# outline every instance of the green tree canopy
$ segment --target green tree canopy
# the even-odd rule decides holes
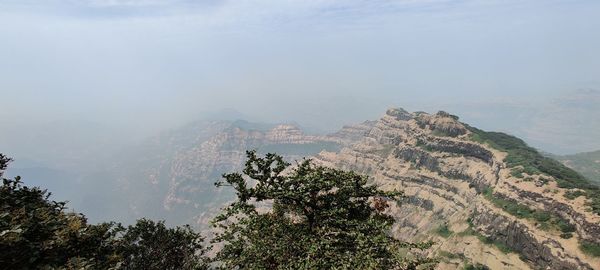
[[[203,255],[206,251],[201,244],[203,238],[188,226],[173,228],[167,228],[164,223],[141,219],[136,224],[126,228],[114,222],[95,224],[88,224],[84,215],[66,211],[65,202],[57,202],[49,199],[51,193],[36,187],[24,186],[19,176],[13,179],[2,178],[2,185],[0,189],[0,265],[4,269],[144,269],[155,270],[172,269],[206,269],[208,265]],[[11,160],[0,153],[0,178]]]
[[[19,176],[13,179],[3,178],[0,190],[0,264],[11,269],[28,269],[45,267],[50,268],[92,264],[98,267],[107,268],[117,263],[118,257],[114,251],[116,230],[114,223],[104,223],[96,225],[89,225],[83,215],[65,211],[65,202],[57,202],[49,199],[50,193],[35,187],[31,188],[23,185]],[[8,165],[9,159],[1,155],[0,176]]]
[[[157,222],[146,219],[139,219],[136,224],[127,228],[120,239],[119,247],[122,258],[122,269],[145,269],[168,270],[191,269],[208,269],[208,265],[206,257],[204,257],[206,250],[203,245],[203,239],[200,234],[194,231],[190,226],[186,225],[181,227],[171,228],[166,227],[163,221]]]
[[[225,174],[217,186],[232,186],[236,191],[237,199],[212,221],[218,232],[213,242],[221,244],[222,248],[217,254],[215,260],[223,269],[414,269],[418,266],[433,265],[432,260],[411,255],[410,249],[427,249],[432,243],[406,243],[393,238],[389,233],[394,218],[384,213],[389,203],[393,203],[402,195],[399,191],[385,192],[367,184],[367,177],[348,171],[343,171],[315,165],[309,160],[305,160],[293,168],[278,155],[268,154],[263,158],[257,157],[255,151],[249,151],[243,174],[237,173]],[[259,208],[261,204],[270,205],[264,209]]]

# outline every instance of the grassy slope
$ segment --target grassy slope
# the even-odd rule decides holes
[[[535,149],[529,146],[522,140],[513,136],[498,132],[488,132],[468,126],[469,130],[472,132],[471,139],[478,142],[487,144],[497,149],[509,153],[504,161],[510,167],[516,167],[520,166],[525,173],[532,174],[544,174],[554,177],[560,187],[570,189],[576,188],[585,190],[585,196],[592,200],[590,206],[593,212],[600,215],[600,187],[596,185],[574,170],[553,159],[544,156]]]

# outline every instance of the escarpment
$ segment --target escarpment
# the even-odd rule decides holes
[[[559,241],[551,238],[542,238],[538,235],[532,229],[516,220],[495,211],[484,206],[478,206],[471,222],[476,230],[482,234],[486,241],[503,245],[520,254],[520,258],[536,269],[555,269],[559,270],[580,269],[593,269],[589,263],[586,263],[566,250]]]
[[[255,149],[260,153],[278,153],[289,161],[309,157],[319,164],[340,169],[354,170],[369,176],[373,184],[388,190],[402,190],[405,194],[398,204],[392,204],[388,211],[397,219],[392,231],[395,237],[410,241],[433,240],[435,244],[428,255],[440,259],[439,269],[460,269],[469,264],[482,264],[494,269],[600,269],[600,258],[594,256],[600,249],[600,189],[582,180],[581,176],[557,162],[546,159],[519,139],[502,133],[486,132],[460,122],[458,117],[445,112],[430,114],[422,112],[411,113],[401,109],[390,109],[378,120],[345,126],[337,132],[327,135],[310,135],[293,125],[262,125],[247,123],[208,123],[161,138],[156,143],[160,154],[146,154],[152,160],[140,169],[136,179],[149,179],[129,188],[136,191],[145,186],[153,195],[152,200],[132,202],[132,208],[139,210],[142,206],[166,215],[193,216],[194,220],[182,220],[203,225],[210,219],[212,212],[233,196],[221,193],[212,186],[222,173],[241,170],[246,150]]]
[[[385,189],[403,190],[406,196],[400,205],[389,210],[398,218],[394,235],[405,240],[420,240],[429,239],[438,243],[431,256],[442,256],[441,269],[459,269],[467,263],[480,263],[495,269],[600,269],[600,260],[579,247],[584,243],[596,245],[600,238],[600,216],[589,208],[590,198],[583,195],[572,200],[564,196],[574,189],[562,187],[556,177],[505,161],[514,158],[516,154],[503,145],[513,137],[505,135],[499,143],[500,147],[492,141],[481,141],[482,132],[460,122],[457,117],[444,112],[431,115],[423,112],[410,113],[402,109],[389,109],[383,117],[371,125],[370,130],[362,130],[364,136],[336,152],[321,152],[313,158],[321,164],[339,168],[356,170],[369,175],[375,184]],[[519,170],[531,172],[518,174]]]

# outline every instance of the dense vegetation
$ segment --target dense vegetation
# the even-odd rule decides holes
[[[587,241],[585,241],[580,244],[580,246],[581,250],[585,253],[592,256],[596,257],[600,257],[600,244],[595,243]]]
[[[66,211],[65,202],[50,201],[50,193],[45,190],[23,186],[20,177],[14,179],[3,178],[0,190],[0,264],[5,269],[158,269],[204,269],[207,265],[203,257],[205,250],[201,245],[202,237],[188,227],[167,228],[163,222],[155,222],[148,220],[140,220],[134,225],[127,227],[112,222],[96,224],[88,224],[84,215]],[[0,154],[0,178],[11,160],[5,156]]]
[[[224,245],[215,257],[222,269],[414,269],[418,266],[432,266],[432,260],[405,255],[412,248],[421,249],[428,248],[432,243],[407,243],[392,238],[388,233],[394,219],[383,211],[402,194],[398,192],[383,192],[367,184],[366,177],[354,173],[313,165],[308,159],[302,162],[288,173],[282,174],[290,166],[279,155],[267,154],[265,158],[258,158],[255,152],[249,152],[243,175],[238,173],[226,174],[218,186],[232,186],[235,190],[238,198],[213,221],[219,232],[213,242]],[[261,209],[256,206],[266,202],[272,206],[271,210]]]
[[[556,180],[559,187],[570,189],[578,188],[586,191],[585,196],[592,201],[588,204],[594,213],[600,214],[600,187],[593,184],[580,174],[555,160],[541,155],[536,149],[529,146],[522,140],[513,136],[498,132],[487,132],[473,127],[467,126],[472,133],[471,139],[478,142],[487,144],[494,148],[509,153],[504,161],[510,167],[519,169],[514,171],[517,176],[525,173],[529,175],[540,174],[545,174],[551,176]]]
[[[443,224],[441,225],[435,229],[435,233],[445,238],[446,238],[450,237],[453,233],[450,229],[447,224]]]

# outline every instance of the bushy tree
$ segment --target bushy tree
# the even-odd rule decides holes
[[[49,200],[50,193],[35,187],[31,188],[23,185],[19,176],[13,179],[2,178],[3,183],[0,189],[0,264],[11,269],[27,269],[45,267],[58,267],[68,265],[93,265],[106,268],[117,263],[118,257],[115,253],[114,245],[116,232],[114,223],[104,223],[96,225],[87,224],[87,220],[83,215],[65,211],[65,203]],[[3,163],[0,167],[5,170],[9,159],[2,155]]]
[[[157,222],[146,219],[141,219],[134,225],[127,228],[122,236],[120,240],[120,254],[122,258],[121,268],[126,269],[168,270],[191,269],[207,269],[207,261],[204,256],[206,250],[203,246],[203,240],[202,236],[187,225],[182,227],[170,228],[166,227],[163,221]]]
[[[214,259],[224,269],[414,269],[421,265],[434,264],[431,260],[410,255],[410,249],[427,249],[432,243],[407,243],[390,237],[390,228],[394,219],[385,213],[388,204],[400,196],[401,192],[385,192],[367,184],[367,178],[350,171],[344,171],[314,165],[310,160],[305,160],[293,168],[278,155],[268,154],[263,158],[257,157],[255,151],[249,151],[243,174],[237,173],[225,174],[217,186],[231,186],[236,190],[237,199],[212,221],[218,232],[213,242],[223,246]],[[268,205],[261,210],[260,204]]]
[[[12,159],[8,157],[1,153],[0,154],[0,177],[2,177],[4,172],[6,169],[9,163],[10,161],[11,163]]]
[[[0,189],[0,266],[4,269],[205,269],[207,265],[203,257],[205,250],[201,243],[203,238],[188,226],[167,229],[163,222],[155,222],[143,219],[127,228],[115,223],[88,224],[84,215],[66,211],[65,202],[57,202],[49,199],[50,193],[35,187],[31,188],[22,184],[20,177],[12,179],[2,178],[2,185]],[[0,154],[0,178],[11,160],[5,156]]]

